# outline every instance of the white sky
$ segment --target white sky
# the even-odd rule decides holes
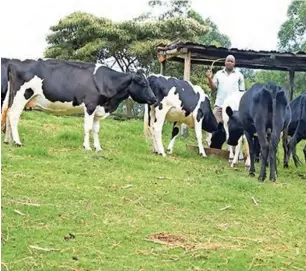
[[[11,0],[7,1],[1,1],[1,14],[0,18],[1,32],[0,53],[2,57],[31,58],[43,57],[43,52],[47,45],[45,39],[51,25],[57,24],[60,19],[76,11],[82,11],[91,13],[98,16],[107,17],[115,21],[127,20],[138,15],[147,10],[147,0],[39,0]],[[192,7],[205,18],[210,17],[218,26],[221,32],[228,35],[232,42],[232,46],[240,49],[269,50],[276,49],[277,43],[277,33],[281,24],[286,20],[286,12],[291,0],[192,0]]]

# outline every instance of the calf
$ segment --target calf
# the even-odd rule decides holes
[[[239,103],[240,103],[241,98],[245,92],[239,91],[240,92],[237,91],[225,99],[222,109],[222,116],[226,133],[226,138],[228,141],[229,135],[229,115],[227,114],[228,108],[230,108],[232,112],[232,114],[238,114]],[[243,137],[246,142],[245,136],[243,134],[238,140],[237,142],[233,142],[237,145],[235,147],[230,145],[229,146],[230,154],[229,159],[232,160],[231,165],[231,167],[233,167],[237,164],[239,159],[241,160],[243,159],[242,144]],[[248,150],[248,146],[247,149],[247,158],[245,164],[248,168],[250,165],[250,158]]]
[[[229,106],[225,109],[229,117],[229,134],[228,143],[231,145],[235,145],[239,138],[244,132],[249,145],[251,162],[249,172],[251,176],[255,176],[255,167],[254,163],[255,157],[255,134],[257,134],[261,152],[261,169],[258,179],[263,181],[266,177],[266,167],[269,156],[270,172],[270,180],[275,181],[277,169],[276,164],[276,154],[281,132],[287,128],[291,120],[291,111],[288,98],[285,89],[278,86],[271,82],[266,83],[268,84],[255,84],[243,95],[240,101],[238,113],[234,113]]]
[[[301,163],[296,153],[296,146],[301,140],[306,139],[306,92],[303,93],[290,102],[290,106],[292,113],[292,117],[291,122],[286,132],[291,138],[288,144],[285,137],[285,146],[283,143],[284,151],[284,167],[288,167],[288,163],[290,158],[291,152],[293,155],[293,159],[296,167]],[[306,145],[303,151],[305,160],[306,162]]]
[[[210,101],[208,97],[200,87],[196,86],[185,80],[180,80],[176,78],[159,75],[150,75],[148,78],[150,85],[158,101],[155,105],[147,106],[144,119],[145,127],[145,131],[148,129],[152,138],[153,152],[166,156],[162,142],[162,128],[165,120],[169,121],[174,123],[172,131],[172,138],[168,146],[167,151],[172,154],[172,152],[175,140],[179,132],[179,128],[182,123],[187,124],[190,128],[194,128],[198,144],[199,154],[204,157],[206,156],[202,141],[202,129],[211,133],[219,129],[220,129],[210,107]]]
[[[85,114],[84,125],[85,134],[83,147],[90,151],[89,134],[92,129],[93,131],[96,151],[101,150],[98,138],[99,124],[97,120],[107,112],[111,113],[118,107],[119,103],[130,96],[137,102],[151,104],[155,102],[156,98],[153,93],[145,76],[141,70],[134,74],[122,73],[113,70],[100,64],[92,64],[81,62],[74,62],[59,60],[39,60],[35,61],[9,64],[8,69],[10,76],[10,88],[8,91],[9,100],[8,111],[6,119],[6,126],[5,143],[7,143],[12,139],[16,145],[21,146],[18,130],[18,122],[24,106],[27,102],[36,98],[52,103],[72,108],[82,106]]]

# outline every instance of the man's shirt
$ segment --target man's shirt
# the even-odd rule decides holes
[[[222,107],[227,96],[237,91],[243,90],[244,92],[245,88],[244,78],[243,74],[234,68],[232,72],[231,73],[227,73],[227,72],[224,67],[224,69],[220,70],[214,75],[213,80],[213,81],[217,88],[217,93],[216,97],[215,106]]]

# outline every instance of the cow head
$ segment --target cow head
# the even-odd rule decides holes
[[[233,111],[230,106],[227,106],[226,109],[226,113],[229,117],[228,126],[229,135],[226,136],[228,136],[227,143],[232,146],[237,146],[239,138],[243,135],[244,131],[241,123],[240,120],[238,111]]]
[[[145,75],[143,70],[138,70],[132,77],[132,81],[128,92],[132,99],[141,104],[148,104],[150,105],[156,103],[157,100],[153,92]]]
[[[221,149],[222,147],[222,146],[226,140],[226,133],[222,122],[221,122],[219,123],[218,124],[218,128],[212,134],[210,148]]]

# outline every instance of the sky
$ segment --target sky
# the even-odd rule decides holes
[[[43,57],[43,53],[47,45],[45,40],[51,25],[57,24],[59,20],[73,12],[78,11],[88,12],[97,16],[106,17],[115,21],[128,20],[148,10],[147,0],[40,0],[12,0],[10,1],[1,1],[1,14],[0,18],[1,34],[0,51],[1,57],[16,58],[36,58]],[[286,19],[286,12],[288,7],[292,0],[192,0],[192,8],[201,14],[203,18],[210,17],[212,21],[216,23],[220,31],[229,36],[233,48],[260,50],[277,50],[277,33],[281,25]]]

